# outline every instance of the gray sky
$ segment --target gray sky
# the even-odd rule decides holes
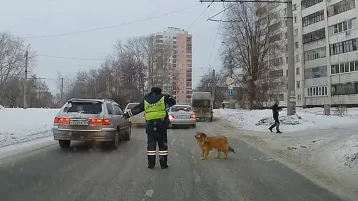
[[[203,73],[203,68],[207,70],[212,65],[219,69],[221,61],[218,55],[221,42],[220,35],[215,39],[219,25],[217,22],[206,21],[206,19],[222,10],[222,3],[212,4],[210,8],[206,9],[208,3],[199,4],[199,0],[157,0],[153,1],[147,0],[126,1],[121,0],[12,0],[1,0],[0,25],[0,31],[8,31],[19,37],[28,37],[50,35],[81,31],[126,23],[157,16],[156,18],[95,31],[49,37],[25,38],[25,44],[31,44],[32,49],[36,50],[38,55],[43,55],[78,58],[102,59],[112,52],[112,48],[117,39],[125,40],[131,37],[145,35],[164,30],[169,26],[179,27],[188,30],[193,36],[193,86],[195,86]],[[99,68],[102,60],[76,60],[42,57],[37,57],[37,65],[33,71],[40,77],[53,78],[46,81],[52,91],[56,90],[56,79],[57,72],[73,75],[79,70],[95,68]],[[178,11],[164,16],[158,16],[173,11]],[[217,15],[216,19],[220,19],[221,15]]]

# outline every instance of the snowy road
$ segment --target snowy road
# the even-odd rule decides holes
[[[25,200],[48,201],[86,201],[122,200],[141,201],[155,201],[180,200],[201,201],[205,200],[214,201],[304,201],[335,201],[342,200],[326,190],[317,186],[307,179],[263,153],[236,138],[230,138],[230,145],[236,149],[237,154],[230,154],[228,160],[218,160],[213,158],[215,154],[214,152],[208,161],[198,160],[200,153],[194,138],[195,129],[174,129],[169,131],[169,160],[170,168],[166,170],[156,169],[152,170],[146,169],[146,143],[143,129],[133,129],[131,142],[123,142],[117,150],[104,150],[96,145],[92,146],[80,143],[74,145],[71,150],[61,150],[56,143],[39,150],[25,153],[5,159],[0,159],[0,193],[2,201],[21,201]],[[196,130],[217,134],[230,135],[234,130],[218,123],[200,123]]]

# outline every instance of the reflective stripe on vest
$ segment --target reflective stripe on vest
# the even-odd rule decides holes
[[[166,115],[166,111],[165,107],[164,96],[157,102],[152,104],[148,103],[145,99],[144,102],[145,116],[145,120],[149,120],[158,119],[164,118]]]

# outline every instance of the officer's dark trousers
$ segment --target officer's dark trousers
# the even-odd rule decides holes
[[[168,148],[167,143],[167,127],[164,121],[161,120],[157,121],[147,121],[146,129],[147,137],[147,147],[148,163],[148,167],[154,167],[156,162],[156,149],[158,143],[159,151],[159,159],[161,167],[167,167]]]

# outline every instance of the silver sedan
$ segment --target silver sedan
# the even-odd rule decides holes
[[[188,105],[174,105],[168,109],[168,113],[172,128],[174,126],[181,125],[185,126],[196,127],[196,116],[194,112],[190,106]]]

